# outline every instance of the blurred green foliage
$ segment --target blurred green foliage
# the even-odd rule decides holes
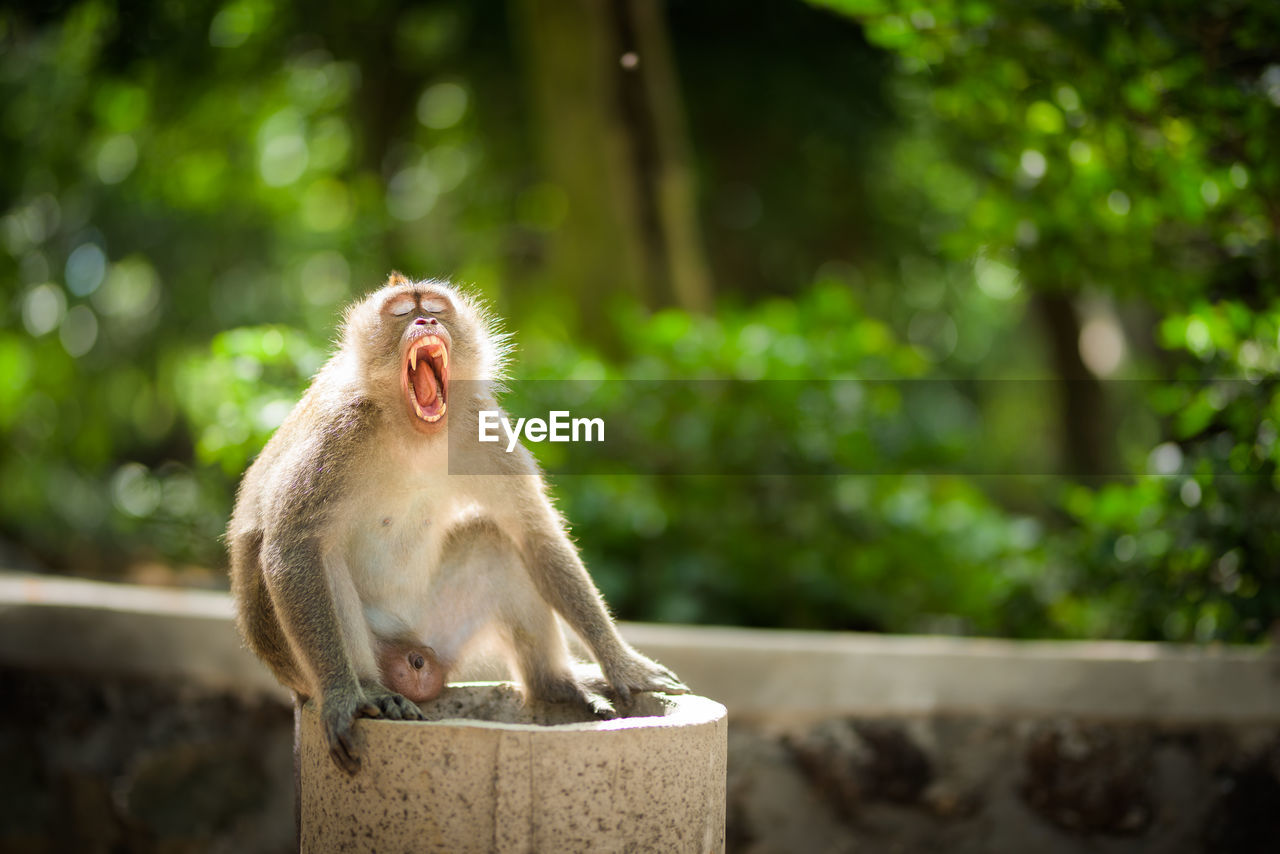
[[[1280,366],[1280,311],[1254,311],[1234,300],[1199,304],[1183,312],[1169,314],[1160,325],[1163,346],[1194,357],[1179,363],[1178,380],[1154,388],[1150,406],[1166,415],[1167,439],[1154,447],[1138,468],[1149,475],[1132,484],[1111,484],[1094,491],[1078,485],[1066,490],[1063,505],[1075,524],[1064,536],[1064,552],[1074,558],[1072,585],[1054,604],[1055,619],[1086,633],[1198,639],[1257,637],[1260,628],[1273,625],[1280,606],[1277,561],[1280,550],[1280,452],[1275,429],[1280,422],[1280,391],[1274,379]]]
[[[1045,610],[1034,593],[1043,565],[1042,524],[1029,516],[1008,514],[962,477],[896,474],[946,462],[979,437],[972,420],[908,418],[903,383],[846,383],[865,377],[919,378],[929,365],[923,357],[859,307],[847,282],[827,279],[797,299],[775,299],[703,319],[672,310],[623,323],[626,357],[610,365],[577,347],[563,346],[539,355],[530,379],[590,378],[605,381],[605,390],[591,398],[601,412],[614,411],[602,397],[624,395],[625,429],[638,446],[623,455],[643,471],[668,471],[663,477],[612,473],[559,476],[555,487],[610,603],[625,613],[642,613],[654,619],[803,627],[1032,634],[1045,629]],[[678,381],[710,378],[749,381],[750,415],[717,399],[715,387]],[[928,384],[924,412],[966,407],[949,383]],[[518,383],[511,389],[521,412],[548,412],[538,383]],[[730,476],[700,474],[737,463],[758,475]],[[537,445],[535,449],[554,472],[557,446]],[[651,382],[675,387],[650,402]],[[783,458],[776,454],[783,445],[800,456]]]
[[[110,575],[142,562],[216,566],[236,480],[326,356],[341,303],[378,283],[390,268],[466,282],[493,300],[518,334],[518,379],[795,380],[759,384],[776,424],[738,424],[732,410],[691,399],[675,422],[636,412],[635,436],[672,466],[726,452],[767,455],[783,430],[814,470],[890,472],[873,476],[569,475],[555,488],[605,596],[623,617],[762,625],[1045,636],[1258,640],[1280,617],[1280,477],[1277,472],[1280,228],[1280,6],[1265,2],[1020,4],[1009,0],[770,0],[754,23],[727,4],[670,3],[668,14],[719,308],[711,317],[622,306],[602,348],[584,334],[574,308],[588,282],[548,282],[538,275],[569,200],[542,175],[522,67],[523,33],[500,2],[312,4],[84,0],[7,6],[0,21],[0,543],[44,566]],[[930,380],[921,406],[884,388],[852,401],[803,380]],[[974,451],[996,469],[1042,472],[1033,478],[929,474]],[[1084,425],[1110,467],[1066,471]],[[1068,380],[1059,410],[1026,399],[1026,379]]]

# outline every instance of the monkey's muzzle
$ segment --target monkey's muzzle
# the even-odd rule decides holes
[[[410,343],[407,351],[403,385],[405,393],[417,417],[428,423],[435,423],[445,416],[448,376],[448,347],[445,341],[436,335],[428,333],[421,336]]]

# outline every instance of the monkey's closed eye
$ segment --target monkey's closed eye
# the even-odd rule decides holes
[[[413,301],[405,300],[392,304],[388,309],[393,316],[402,316],[406,315],[412,311],[414,307]]]

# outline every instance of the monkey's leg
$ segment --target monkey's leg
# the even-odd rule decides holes
[[[534,699],[553,702],[571,703],[586,707],[595,716],[603,718],[617,718],[617,711],[601,692],[606,684],[603,679],[588,680],[574,670],[560,626],[550,608],[542,606],[517,615],[515,620],[504,625],[502,630],[515,656],[516,666],[527,696]]]
[[[452,531],[446,543],[420,635],[450,667],[458,661],[467,643],[484,627],[493,627],[516,668],[527,696],[546,701],[578,703],[598,715],[612,717],[617,713],[599,692],[599,679],[593,689],[575,675],[566,645],[554,612],[537,590],[523,564],[521,553],[512,540],[492,521],[479,518]]]
[[[651,691],[670,693],[688,693],[688,689],[672,671],[631,648],[619,635],[599,593],[582,563],[575,548],[562,529],[546,525],[529,533],[526,545],[529,574],[542,597],[561,614],[592,652],[618,701],[624,705],[630,704],[632,692]]]
[[[294,691],[293,696],[293,771],[295,839],[300,851],[302,842],[301,827],[302,793],[301,780],[301,712],[304,699]]]
[[[670,670],[640,654],[626,643],[618,632],[601,596],[568,535],[565,522],[546,496],[541,478],[537,476],[536,464],[528,458],[528,476],[496,478],[503,492],[490,497],[490,506],[497,508],[519,508],[518,514],[509,511],[498,515],[499,524],[519,546],[521,563],[541,598],[558,613],[587,646],[598,663],[614,697],[623,705],[630,704],[632,692],[649,691],[686,694],[688,690]]]
[[[268,666],[280,682],[295,691],[306,690],[306,684],[282,630],[263,577],[261,559],[262,531],[256,531],[233,539],[230,544],[231,563],[236,570],[231,573],[232,588],[237,605],[236,618],[242,634],[252,649]]]

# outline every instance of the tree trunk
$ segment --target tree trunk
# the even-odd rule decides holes
[[[636,57],[630,73],[623,64],[622,89],[638,90],[636,98],[623,97],[623,104],[634,106],[624,112],[632,141],[634,166],[641,189],[641,202],[657,226],[646,230],[647,251],[660,262],[664,288],[657,294],[661,304],[673,304],[690,311],[704,312],[711,308],[712,293],[711,278],[703,250],[686,124],[671,50],[659,4],[650,0],[616,0],[614,7],[625,56]]]
[[[537,114],[546,178],[564,192],[568,208],[563,222],[551,237],[547,272],[551,280],[577,295],[584,332],[605,332],[609,303],[619,295],[631,296],[651,308],[673,305],[700,312],[711,307],[711,286],[698,226],[685,126],[663,20],[656,4],[642,0],[518,0],[516,5]]]
[[[1077,477],[1095,477],[1114,473],[1115,453],[1114,429],[1103,384],[1088,369],[1082,360],[1079,348],[1081,325],[1073,299],[1066,293],[1034,289],[1033,304],[1048,338],[1049,355],[1059,389],[1060,425],[1060,460],[1066,474]]]

